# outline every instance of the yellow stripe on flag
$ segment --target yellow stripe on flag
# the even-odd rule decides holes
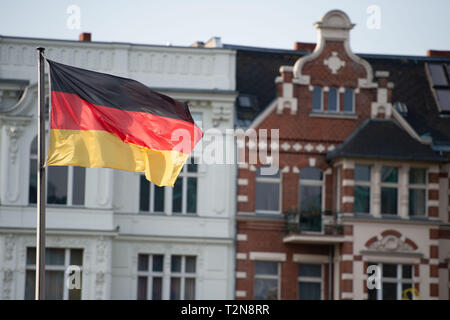
[[[100,130],[74,130],[50,129],[50,144],[46,166],[79,166],[93,168],[108,168],[138,172],[145,172],[146,178],[159,186],[173,186],[178,175],[189,155],[177,151],[169,150],[153,150],[133,144],[124,142],[117,136],[108,132]]]

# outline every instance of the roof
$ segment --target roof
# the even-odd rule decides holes
[[[450,147],[450,116],[440,113],[433,94],[426,72],[426,63],[445,63],[450,64],[450,58],[371,54],[356,54],[370,63],[374,71],[380,70],[390,72],[389,81],[393,82],[392,102],[401,102],[406,105],[407,113],[403,117],[420,136],[430,136],[436,148],[443,146]],[[238,119],[245,119],[248,123],[250,118],[254,119],[261,112],[276,98],[276,90],[275,79],[279,74],[279,66],[293,66],[297,59],[309,53],[305,51],[286,50],[228,45],[224,44],[224,47],[237,50],[236,60],[236,90],[240,93],[254,96],[257,104],[254,111],[250,114],[251,110],[244,110],[236,105],[236,115]]]
[[[393,120],[389,119],[367,119],[340,145],[334,150],[327,154],[326,159],[329,160],[346,157],[355,158],[371,158],[395,160],[421,161],[430,162],[446,162],[447,159],[435,152],[428,146],[415,139],[410,135]]]

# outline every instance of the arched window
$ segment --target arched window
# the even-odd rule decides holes
[[[46,191],[47,197],[47,204],[69,205],[72,206],[74,205],[83,206],[85,201],[85,167],[52,166],[46,167],[46,177],[47,187]],[[37,204],[37,137],[35,137],[32,142],[30,150],[30,172],[29,195],[29,204]]]
[[[299,200],[299,205],[300,211],[305,212],[318,213],[322,211],[322,197],[323,179],[323,175],[321,170],[313,167],[306,167],[300,171],[300,177]]]

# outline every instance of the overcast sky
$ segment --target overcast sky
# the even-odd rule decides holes
[[[205,41],[213,36],[220,36],[223,43],[263,47],[292,49],[295,41],[316,42],[316,30],[312,25],[331,9],[340,9],[346,12],[356,25],[352,32],[351,45],[354,52],[414,55],[425,55],[427,49],[450,50],[450,0],[282,0],[267,1],[263,0],[117,0],[112,1],[90,0],[0,0],[0,35],[65,39],[77,39],[80,32],[91,32],[93,41],[127,42],[164,45],[168,43],[175,45],[187,46],[198,40]],[[80,14],[80,29],[77,28],[76,12],[79,8]]]

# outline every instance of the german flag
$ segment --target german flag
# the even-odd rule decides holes
[[[201,129],[195,125],[187,105],[151,90],[143,84],[133,80],[82,69],[58,63],[47,59],[50,67],[51,94],[50,144],[46,166],[78,166],[96,168],[110,168],[145,173],[146,178],[159,186],[173,185],[189,154],[203,135]]]

